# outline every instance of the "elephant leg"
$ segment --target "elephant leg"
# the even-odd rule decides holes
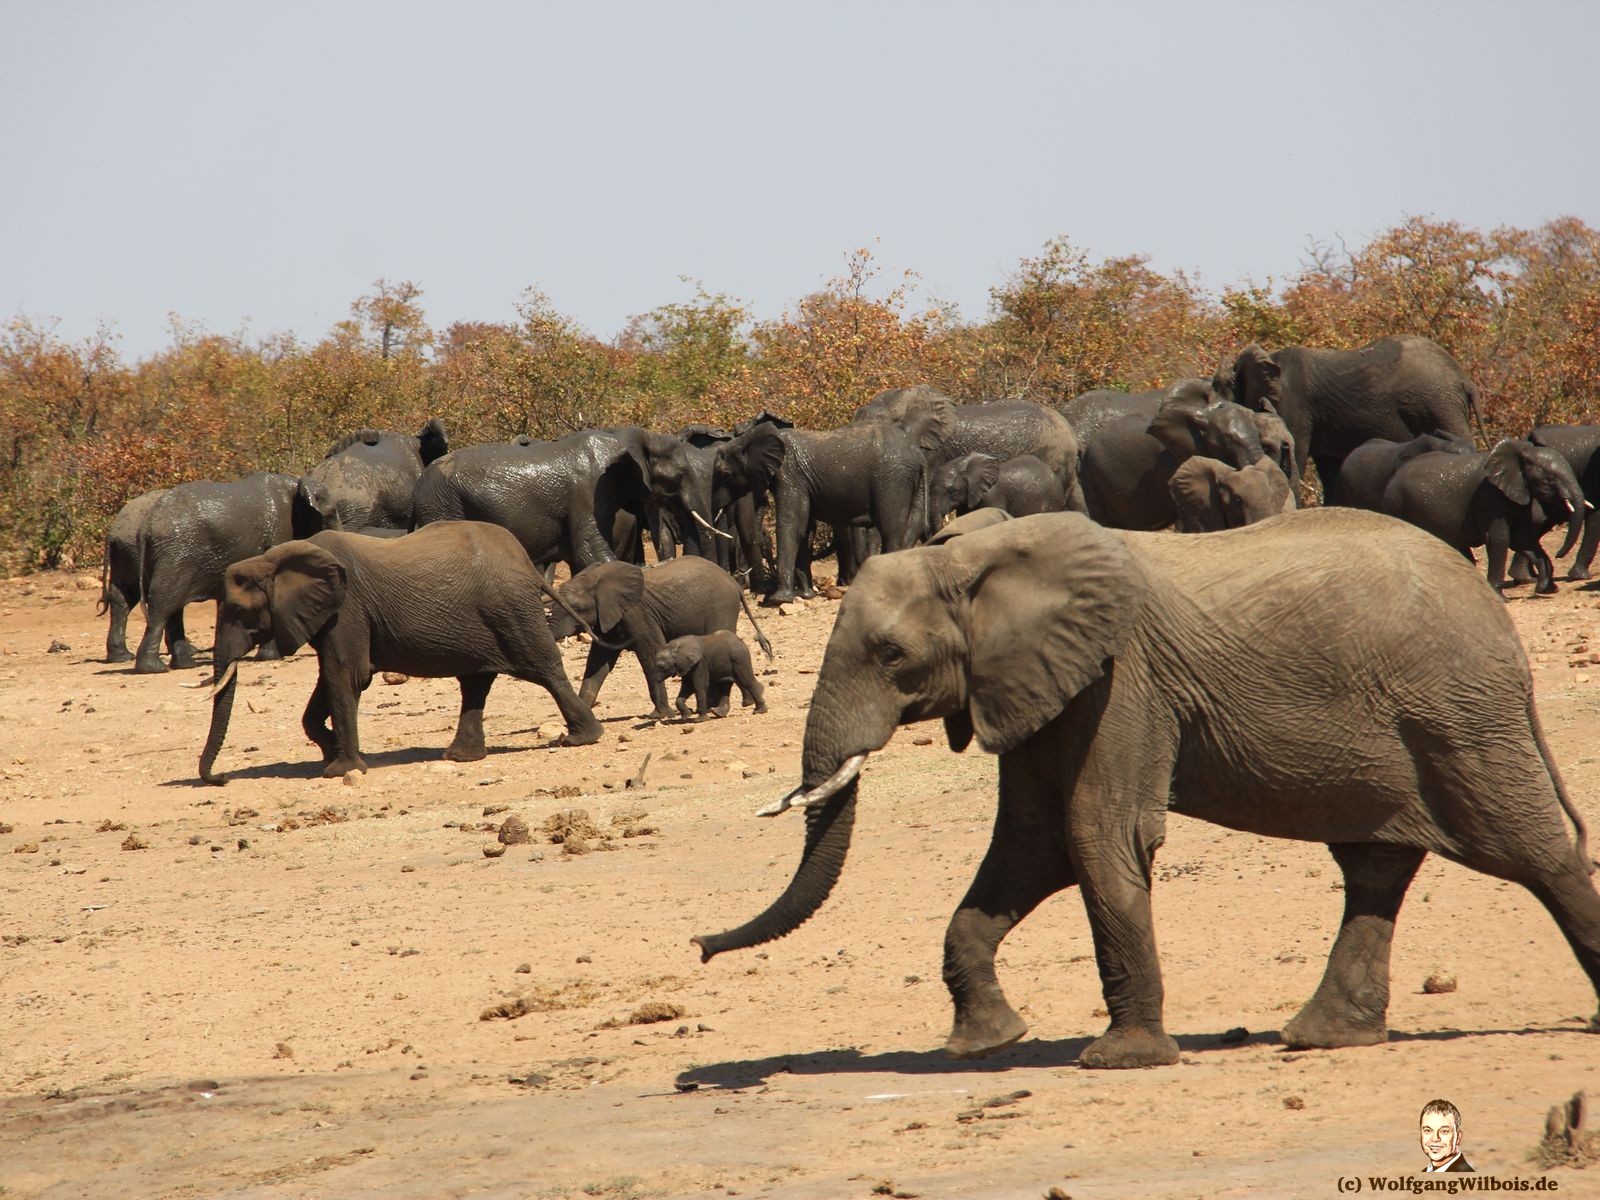
[[[197,664],[197,651],[186,635],[183,607],[179,607],[165,624],[164,635],[166,644],[171,656],[172,668],[177,669],[193,669]]]
[[[585,666],[584,676],[578,695],[582,702],[590,708],[594,707],[601,687],[618,660],[620,651],[610,650],[591,643]]]
[[[720,719],[728,716],[730,709],[733,680],[729,677],[713,681],[709,690],[709,696],[712,714]]]
[[[1600,508],[1588,512],[1585,518],[1582,539],[1566,578],[1572,580],[1588,580],[1591,576],[1590,571],[1592,562],[1600,545]]]
[[[573,690],[565,674],[560,654],[548,633],[541,610],[514,615],[505,627],[522,631],[522,643],[515,658],[520,668],[513,673],[516,678],[539,685],[547,690],[555,702],[568,729],[561,740],[563,745],[587,745],[599,741],[604,729],[593,713],[593,700],[583,698]],[[617,652],[606,652],[591,644],[590,667],[594,668],[597,657],[610,656],[605,670],[598,675],[601,681],[615,660]]]
[[[453,740],[443,753],[444,759],[462,762],[477,761],[487,756],[482,721],[483,709],[488,695],[496,676],[494,672],[482,672],[457,677],[461,693],[461,708],[456,731]]]
[[[1487,576],[1490,586],[1498,592],[1503,591],[1506,585],[1505,575],[1510,546],[1510,535],[1507,523],[1503,519],[1491,522],[1485,534],[1485,545],[1487,564]]]
[[[284,656],[274,641],[269,640],[260,644],[255,656],[255,661],[280,661]]]
[[[691,692],[691,685],[687,675],[681,679],[678,694],[675,701],[675,708],[680,719],[687,720],[690,714],[687,699]]]
[[[1383,1043],[1387,1038],[1386,1014],[1389,997],[1389,962],[1395,919],[1408,887],[1426,854],[1419,848],[1379,844],[1331,844],[1329,848],[1344,875],[1345,905],[1341,928],[1331,952],[1321,983],[1307,1005],[1283,1027],[1283,1041],[1291,1048],[1333,1048]]]
[[[320,675],[302,715],[302,728],[309,740],[319,746],[324,764],[333,761],[337,753],[337,746],[332,732],[327,724],[330,713],[326,684]]]
[[[995,954],[1004,936],[1043,900],[1075,882],[1065,841],[1059,787],[1025,759],[1021,751],[1002,756],[999,768],[999,806],[990,846],[967,893],[949,922],[944,943],[943,977],[954,1004],[954,1021],[944,1050],[953,1057],[970,1059],[1007,1046],[1024,1036],[1027,1026],[1005,998],[995,972]]]
[[[324,767],[323,774],[325,778],[341,777],[351,771],[366,771],[368,767],[361,756],[358,720],[359,697],[366,683],[357,679],[355,673],[347,669],[324,669],[318,684],[323,688],[332,721],[335,755]]]
[[[1512,557],[1508,573],[1508,581],[1512,584],[1526,584],[1535,580],[1535,571],[1530,566],[1530,556],[1527,552],[1518,550]]]
[[[776,587],[764,600],[768,605],[788,602],[795,599],[797,579],[796,566],[800,553],[802,540],[807,539],[810,526],[810,498],[802,488],[790,488],[781,493],[778,500]]]
[[[132,604],[130,598],[120,584],[109,579],[102,596],[109,612],[109,620],[106,647],[106,663],[118,663],[132,661],[133,657],[126,644],[126,627]]]
[[[172,618],[174,610],[181,613],[181,602],[176,605],[164,598],[159,599],[147,596],[146,609],[146,627],[135,656],[135,673],[141,674],[166,672],[169,668],[160,655],[161,643],[168,623]]]

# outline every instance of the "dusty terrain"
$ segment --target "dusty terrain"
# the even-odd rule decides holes
[[[621,664],[601,696],[607,737],[594,748],[554,749],[555,707],[542,690],[502,679],[488,702],[489,758],[463,767],[438,761],[458,707],[452,679],[373,686],[361,708],[370,772],[356,783],[322,780],[297,722],[317,668],[309,650],[284,663],[245,663],[219,790],[194,780],[208,709],[194,671],[145,678],[103,663],[104,621],[78,575],[0,582],[0,1194],[8,1197],[871,1197],[1038,1198],[1054,1187],[1072,1197],[1335,1196],[1339,1177],[1414,1171],[1419,1107],[1443,1095],[1464,1111],[1467,1154],[1480,1170],[1528,1176],[1547,1108],[1582,1088],[1600,1096],[1600,1039],[1579,1032],[1596,999],[1552,921],[1523,890],[1429,859],[1412,888],[1395,944],[1391,1042],[1377,1049],[1286,1054],[1274,1031],[1313,991],[1341,908],[1337,871],[1322,846],[1267,841],[1174,817],[1158,866],[1156,904],[1170,1027],[1184,1048],[1183,1065],[1145,1072],[1085,1072],[1074,1060],[1105,1022],[1087,925],[1075,892],[1046,903],[1004,945],[1001,979],[1032,1025],[1029,1039],[987,1061],[955,1064],[939,1053],[950,1011],[938,971],[943,927],[987,843],[996,763],[977,751],[951,755],[934,727],[907,728],[868,766],[851,862],[818,918],[782,942],[700,965],[688,938],[747,919],[784,886],[801,844],[801,819],[751,815],[796,780],[804,709],[836,607],[825,599],[765,620],[778,652],[766,678],[772,711],[694,726],[650,723],[638,667]],[[1600,646],[1600,593],[1566,584],[1556,598],[1516,597],[1509,608],[1534,659],[1540,709],[1571,789],[1592,826],[1600,826],[1600,664],[1571,665]],[[597,828],[578,855],[541,832],[549,817],[578,807]],[[1563,1195],[1600,1195],[1598,1169],[1556,1171]],[[508,815],[524,818],[534,839],[487,858]],[[210,645],[210,605],[189,610],[197,645]],[[1422,981],[1438,971],[1458,979],[1455,992],[1424,995]],[[644,788],[624,788],[650,753]]]

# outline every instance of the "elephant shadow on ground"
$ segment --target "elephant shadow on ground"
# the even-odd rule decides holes
[[[1028,1040],[979,1059],[951,1059],[941,1049],[888,1051],[869,1055],[853,1048],[787,1054],[758,1059],[705,1064],[680,1073],[674,1084],[687,1091],[688,1085],[737,1089],[762,1085],[776,1075],[843,1075],[879,1073],[907,1075],[992,1075],[1014,1070],[1063,1068],[1077,1065],[1083,1051],[1096,1039],[1089,1037],[1048,1040]],[[1178,1035],[1176,1039],[1184,1055],[1222,1053],[1255,1047],[1284,1047],[1278,1030],[1239,1035],[1237,1030],[1224,1033]],[[1521,1036],[1582,1031],[1583,1022],[1575,1017],[1571,1023],[1513,1029],[1444,1030],[1410,1033],[1390,1031],[1389,1043],[1452,1041],[1458,1039],[1502,1035]],[[1333,1051],[1301,1051],[1297,1053],[1359,1055],[1362,1048]]]
[[[225,771],[228,780],[266,779],[311,780],[322,778],[322,762],[308,758],[304,760],[255,764]],[[362,753],[370,773],[386,768],[416,763],[444,762],[442,747],[412,747],[398,750]],[[492,745],[487,748],[487,758],[476,762],[454,764],[463,769],[469,769],[499,755],[558,748],[557,740],[538,745]],[[196,775],[166,780],[161,787],[211,787]]]

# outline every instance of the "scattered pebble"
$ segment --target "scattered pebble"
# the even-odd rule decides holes
[[[126,839],[121,843],[121,849],[125,851],[133,851],[147,849],[149,848],[149,843],[134,833],[130,833]]]
[[[1452,975],[1441,973],[1435,973],[1428,976],[1423,983],[1423,993],[1432,995],[1452,993],[1456,991],[1458,986],[1456,978]]]
[[[520,816],[510,815],[502,822],[497,835],[499,842],[504,846],[519,845],[528,843],[532,841],[532,836],[527,824]]]

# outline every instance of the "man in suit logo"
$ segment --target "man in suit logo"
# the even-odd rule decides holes
[[[1428,1164],[1422,1170],[1427,1173],[1444,1172],[1474,1172],[1475,1170],[1461,1153],[1462,1122],[1459,1110],[1448,1100],[1436,1099],[1429,1102],[1422,1110],[1420,1120],[1420,1143]]]

